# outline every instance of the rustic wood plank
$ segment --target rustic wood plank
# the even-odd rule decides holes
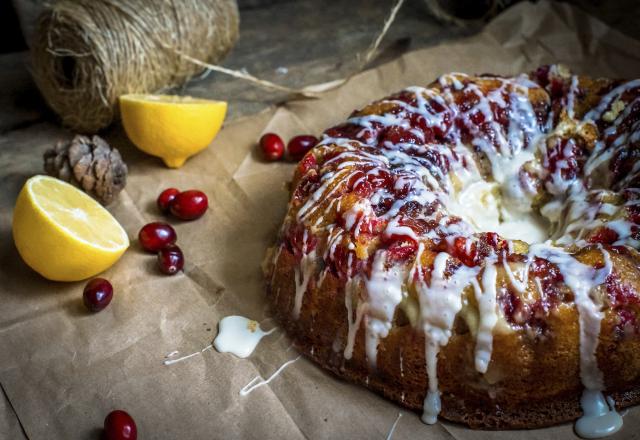
[[[42,99],[27,68],[28,52],[19,52],[0,55],[0,102],[0,134],[15,128],[20,128],[42,119],[47,112]]]
[[[310,0],[240,0],[241,22],[240,40],[223,65],[235,69],[245,69],[258,76],[287,86],[296,87],[325,82],[346,76],[358,67],[357,55],[363,53],[378,33],[393,3],[373,0],[332,1]],[[0,94],[0,133],[45,119],[55,123],[57,119],[47,112],[29,75],[26,53],[0,55],[0,86],[6,93]],[[430,16],[424,3],[419,0],[407,0],[382,45],[384,55],[372,64],[392,58],[406,51],[434,45],[441,42],[473,34],[478,28],[457,28],[443,25]],[[255,113],[286,98],[286,94],[269,92],[222,74],[212,72],[191,81],[176,92],[224,100],[230,103],[229,120]],[[618,2],[591,2],[584,0],[570,0],[623,32],[640,39],[640,3],[635,0],[622,0]]]
[[[257,76],[294,87],[324,82],[345,76],[356,69],[356,54],[364,52],[379,31],[393,3],[370,0],[355,0],[349,3],[334,1],[303,0],[292,2],[281,2],[242,10],[240,40],[223,65],[235,69],[246,69]],[[0,102],[5,105],[0,108],[0,132],[47,117],[51,120],[38,99],[31,96],[36,94],[26,66],[27,54],[0,55],[0,86],[10,91]],[[396,56],[403,51],[432,45],[445,40],[469,34],[474,30],[445,27],[430,17],[420,1],[408,1],[400,12],[382,48],[391,49],[386,58]],[[257,112],[283,99],[285,95],[268,92],[221,74],[212,73],[204,78],[195,79],[177,92],[230,101],[230,119]]]

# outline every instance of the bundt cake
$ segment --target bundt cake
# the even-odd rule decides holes
[[[438,416],[477,428],[499,429],[540,427],[579,418],[575,431],[584,436],[600,436],[617,430],[623,421],[615,410],[640,401],[640,80],[622,81],[574,75],[565,66],[553,65],[514,77],[454,73],[443,75],[427,87],[411,87],[353,113],[346,122],[325,131],[322,140],[299,162],[292,182],[289,208],[276,244],[266,258],[267,295],[274,313],[301,352],[340,377],[362,384],[413,410],[421,411],[424,423],[435,423]]]

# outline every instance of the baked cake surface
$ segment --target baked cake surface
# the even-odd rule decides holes
[[[640,402],[639,272],[640,218],[640,80],[624,81],[576,76],[562,66],[555,65],[517,76],[445,74],[427,87],[411,87],[353,113],[345,123],[326,130],[320,143],[301,160],[294,175],[288,212],[266,267],[269,300],[276,316],[301,352],[341,377],[360,383],[411,409],[421,411],[424,422],[433,424],[438,416],[480,428],[535,428],[578,418],[584,427],[604,418],[619,423],[615,409]]]

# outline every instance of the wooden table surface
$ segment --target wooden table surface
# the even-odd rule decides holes
[[[357,56],[365,51],[380,30],[393,2],[376,0],[327,1],[323,0],[240,0],[241,17],[240,40],[223,65],[235,69],[245,69],[256,76],[289,86],[296,87],[325,82],[346,76],[357,68]],[[12,131],[28,129],[32,125],[44,122],[56,123],[56,117],[47,111],[29,74],[28,52],[0,54],[0,136]],[[407,51],[438,44],[443,41],[472,35],[480,29],[478,25],[461,28],[443,25],[430,16],[423,0],[407,0],[390,30],[372,64],[379,64]],[[193,80],[177,92],[202,97],[227,100],[230,104],[229,120],[255,113],[284,99],[285,95],[262,90],[244,82],[218,73],[211,72]],[[623,0],[612,2],[596,2],[585,0],[571,0],[591,13],[634,38],[640,38],[640,3],[636,0]]]
[[[343,1],[309,0],[287,1],[241,0],[241,19],[240,40],[223,65],[236,69],[244,69],[257,76],[292,87],[298,87],[325,82],[346,76],[357,67],[357,55],[364,52],[378,33],[392,5],[392,1],[361,0]],[[0,189],[0,237],[9,240],[11,213],[16,194],[26,178],[42,169],[42,152],[58,139],[70,136],[70,132],[59,126],[56,116],[47,110],[29,74],[28,52],[0,54]],[[373,65],[389,60],[407,51],[434,45],[444,41],[473,35],[480,26],[460,28],[443,25],[430,16],[422,0],[407,0],[384,41]],[[258,112],[282,100],[284,95],[259,89],[245,82],[216,73],[210,73],[192,81],[176,92],[229,101],[229,120]],[[640,2],[633,0],[606,2],[572,0],[586,10],[614,27],[636,39],[640,39]],[[21,439],[26,437],[3,391],[0,395],[0,438]],[[105,132],[121,129],[117,124]]]

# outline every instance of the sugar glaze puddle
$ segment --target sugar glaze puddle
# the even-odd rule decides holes
[[[266,332],[261,329],[258,322],[242,316],[232,315],[224,318],[218,323],[219,331],[213,343],[214,348],[219,352],[224,353],[230,353],[241,358],[245,358],[251,355],[262,338],[274,332],[275,327]]]

